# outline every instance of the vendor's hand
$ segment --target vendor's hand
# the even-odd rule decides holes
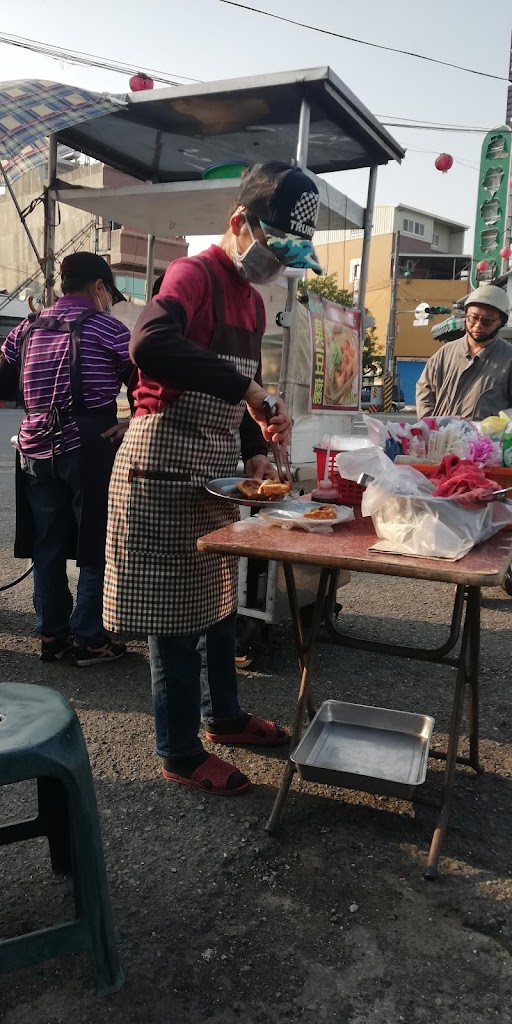
[[[280,398],[276,398],[276,411],[268,425],[263,407],[264,400],[269,393],[254,381],[252,381],[244,397],[249,412],[252,417],[259,425],[265,440],[284,445],[288,440],[291,427],[291,420],[284,402]]]
[[[118,423],[100,435],[104,438],[109,440],[113,443],[120,443],[123,439],[126,432],[129,426],[130,421],[130,417],[123,417]]]
[[[251,479],[268,480],[278,480],[279,478],[275,466],[270,462],[266,456],[259,454],[246,461],[245,472],[247,477]]]

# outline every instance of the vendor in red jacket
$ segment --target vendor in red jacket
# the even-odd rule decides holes
[[[241,454],[247,476],[265,478],[276,474],[267,457],[267,440],[286,443],[291,420],[281,399],[268,428],[263,410],[267,394],[261,383],[261,341],[265,326],[263,300],[251,285],[272,282],[286,265],[321,272],[312,244],[319,204],[318,188],[304,172],[281,163],[255,165],[243,179],[225,235],[220,242],[195,257],[179,260],[170,265],[157,295],[143,313],[132,336],[131,354],[140,371],[135,394],[135,414],[115,464],[110,491],[104,618],[113,633],[148,637],[157,746],[166,779],[222,796],[241,794],[251,785],[247,777],[214,754],[205,751],[198,734],[202,717],[208,741],[218,744],[280,745],[289,739],[284,729],[244,711],[239,704],[235,663],[235,628],[238,585],[238,559],[197,552],[197,538],[236,521],[238,507],[205,491],[208,479],[233,477]],[[199,638],[206,633],[209,699],[201,709]]]

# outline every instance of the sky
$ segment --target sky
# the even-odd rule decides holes
[[[385,121],[400,117],[491,129],[504,122],[508,84],[298,28],[215,0],[152,0],[151,5],[130,0],[109,4],[102,0],[89,0],[82,6],[65,4],[56,0],[24,0],[24,4],[3,4],[0,31],[127,63],[136,68],[153,68],[167,75],[205,81],[329,65],[376,116]],[[257,8],[365,40],[412,51],[507,78],[512,24],[511,0],[496,0],[488,7],[477,0],[433,0],[421,5],[399,0],[350,0],[293,0],[251,0]],[[465,249],[471,251],[482,135],[419,130],[402,127],[388,129],[407,151],[404,163],[379,169],[376,203],[404,203],[471,226]],[[127,92],[129,76],[65,63],[0,43],[0,79],[37,78],[65,82],[98,91]],[[330,181],[357,202],[365,204],[368,172],[361,170],[328,176]],[[454,155],[452,171],[442,174],[434,168],[435,157],[443,151]],[[492,11],[492,22],[483,17],[486,10]]]

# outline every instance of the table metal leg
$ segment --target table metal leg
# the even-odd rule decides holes
[[[289,563],[283,563],[283,568],[290,606],[296,646],[298,654],[300,672],[302,677],[305,665],[305,658],[307,647],[305,640],[304,631],[296,587],[294,574],[293,565]],[[308,717],[311,722],[316,712],[315,704],[312,691],[310,686],[307,696],[307,707]]]
[[[465,687],[469,677],[469,661],[471,645],[471,616],[468,607],[464,625],[458,669],[450,725],[449,736],[440,808],[430,848],[425,878],[432,881],[437,878],[439,860],[447,826],[453,792],[460,732],[464,705]]]
[[[470,623],[469,668],[470,695],[469,702],[469,733],[470,755],[469,761],[472,768],[478,773],[483,773],[484,769],[479,760],[479,696],[480,648],[480,636],[481,588],[471,587],[468,589],[467,612]]]
[[[433,649],[411,647],[391,642],[379,641],[345,634],[335,623],[331,609],[335,606],[330,593],[329,597],[325,624],[329,639],[333,643],[350,648],[407,658],[416,660],[451,663],[446,657],[456,646],[459,638],[463,614],[466,589],[464,585],[458,585],[456,590],[449,635],[446,641],[441,647]]]
[[[312,623],[309,635],[305,637],[301,619],[293,568],[290,563],[283,563],[293,625],[301,669],[301,677],[296,714],[290,747],[291,752],[295,749],[301,737],[306,708],[312,718],[314,707],[311,688],[311,680],[315,642],[322,618],[326,595],[332,570],[322,569],[313,611]],[[277,826],[295,769],[293,762],[289,757],[287,763],[271,814],[265,827],[268,832],[273,832]]]

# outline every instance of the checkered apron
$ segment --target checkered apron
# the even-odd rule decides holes
[[[209,494],[204,488],[209,479],[235,475],[240,451],[239,427],[246,408],[244,401],[234,406],[205,393],[183,392],[175,402],[160,413],[133,418],[116,459],[110,483],[104,598],[104,623],[107,630],[120,636],[179,635],[201,632],[234,611],[237,603],[238,559],[197,552],[197,538],[237,521],[238,507]],[[240,373],[253,378],[259,364],[263,323],[255,298],[256,326],[255,332],[225,324],[221,286],[206,263],[201,260],[211,279],[216,323],[209,350],[233,361]]]

